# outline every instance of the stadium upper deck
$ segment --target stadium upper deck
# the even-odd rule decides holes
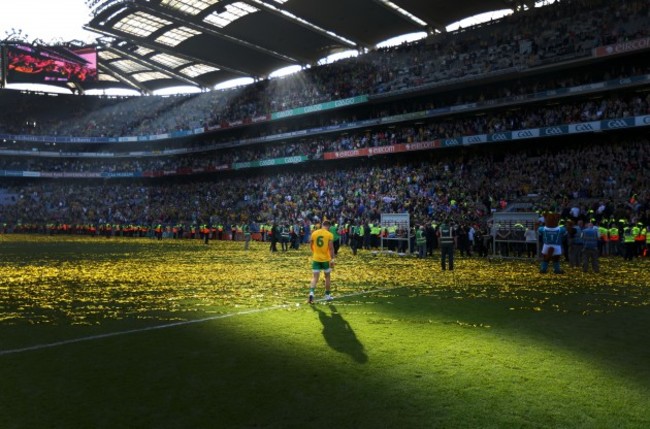
[[[6,102],[0,122],[0,134],[27,134],[31,135],[87,137],[91,136],[120,137],[141,135],[150,136],[185,130],[193,134],[195,130],[266,121],[292,114],[292,110],[312,106],[311,111],[322,110],[323,104],[356,97],[369,97],[354,100],[355,104],[378,102],[397,96],[412,97],[428,92],[475,85],[502,80],[507,86],[528,75],[560,69],[573,69],[585,64],[597,66],[604,61],[621,61],[621,56],[646,53],[650,45],[648,41],[650,22],[647,2],[628,1],[624,2],[567,2],[516,14],[493,24],[450,35],[437,35],[433,39],[407,46],[371,52],[360,57],[306,70],[291,77],[261,81],[246,88],[180,97],[139,97],[116,100],[60,96],[55,99],[30,99],[3,97]],[[612,57],[610,50],[620,55]]]

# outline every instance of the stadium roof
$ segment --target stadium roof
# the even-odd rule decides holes
[[[515,0],[196,0],[87,0],[93,11],[93,19],[85,27],[104,35],[105,45],[99,51],[100,81],[93,88],[111,86],[131,87],[147,93],[158,89],[180,85],[191,85],[201,88],[211,88],[222,82],[241,77],[262,78],[283,67],[312,65],[331,54],[348,50],[363,51],[391,38],[410,33],[444,31],[445,27],[464,18],[485,12],[514,7]]]

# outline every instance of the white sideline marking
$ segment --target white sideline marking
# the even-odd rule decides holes
[[[270,307],[249,310],[232,313],[222,314],[199,319],[177,322],[154,326],[130,330],[102,334],[72,339],[15,349],[5,350],[0,350],[0,356],[40,350],[50,348],[66,345],[131,334],[169,328],[199,323],[232,317],[254,314],[269,311],[281,309],[291,308],[293,304],[283,304]],[[358,292],[346,295],[340,295],[336,300],[343,298],[399,289],[404,286],[389,288]],[[325,298],[315,300],[315,302],[324,302]]]

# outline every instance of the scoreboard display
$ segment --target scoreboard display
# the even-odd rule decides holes
[[[6,45],[6,83],[37,83],[52,84],[72,82],[92,82],[97,80],[97,52],[95,47],[34,46],[25,44]]]

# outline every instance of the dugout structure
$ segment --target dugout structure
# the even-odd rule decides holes
[[[381,238],[380,240],[382,254],[384,250],[384,241],[388,242],[393,241],[397,242],[397,249],[404,248],[404,242],[406,242],[405,247],[409,255],[411,252],[411,243],[410,236],[411,232],[410,223],[410,215],[407,213],[382,213],[380,219],[380,225],[383,231],[390,231],[395,230],[395,233],[381,234]]]
[[[510,258],[527,258],[526,240],[524,236],[526,229],[532,229],[537,237],[537,229],[539,218],[539,214],[532,212],[495,212],[491,220],[491,228],[490,233],[492,241],[492,252],[491,257]],[[539,256],[539,240],[535,241],[535,254]]]

